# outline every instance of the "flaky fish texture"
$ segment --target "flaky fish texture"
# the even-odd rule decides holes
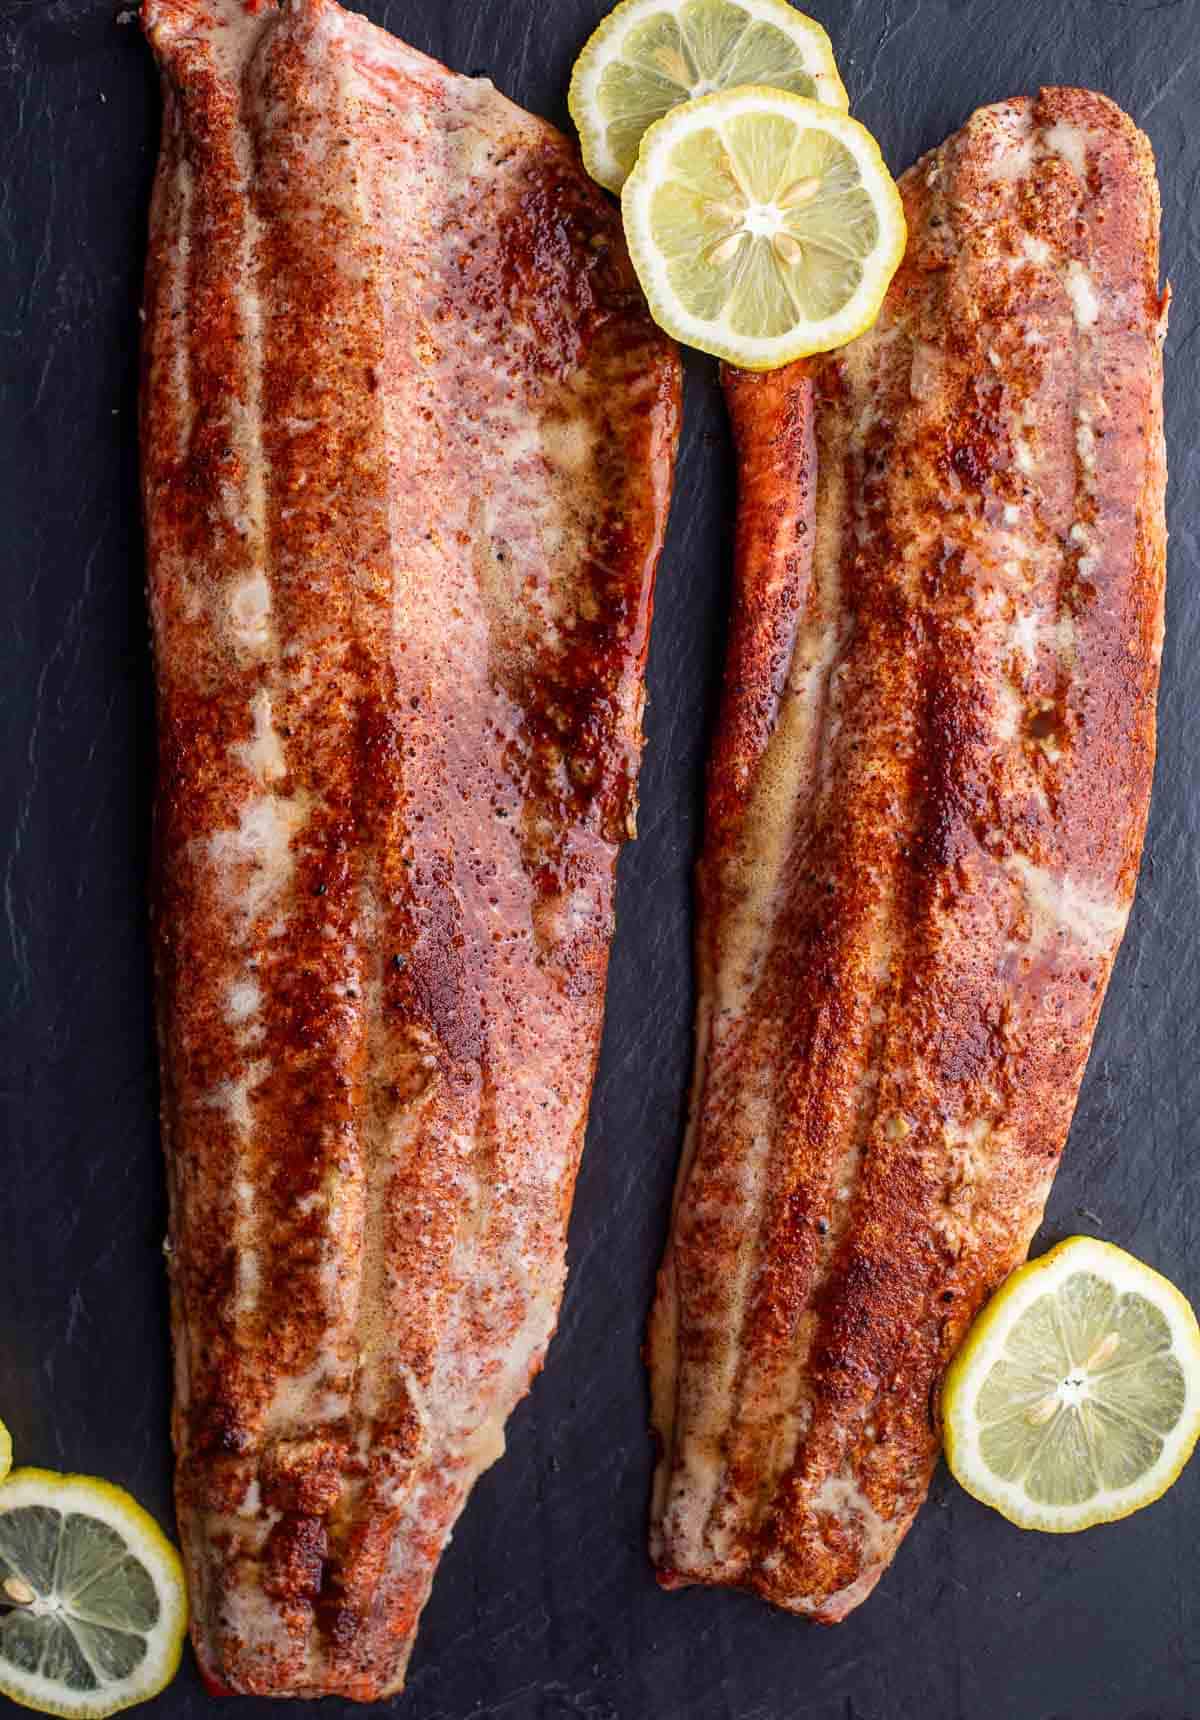
[[[844,351],[764,377],[729,372],[724,380],[741,470],[736,585],[724,700],[711,768],[699,894],[697,1069],[691,1117],[647,1346],[659,1453],[650,1539],[661,1582],[741,1585],[796,1613],[834,1623],[865,1598],[887,1566],[926,1492],[939,1449],[936,1396],[943,1370],[984,1298],[1026,1256],[1064,1144],[1106,984],[1134,894],[1150,792],[1163,612],[1165,549],[1157,187],[1149,143],[1109,100],[1083,90],[1053,89],[982,110],[902,180],[910,243],[877,325]]]
[[[564,1286],[565,1232],[601,1026],[617,850],[634,823],[647,628],[670,487],[680,392],[676,352],[650,323],[626,257],[617,210],[589,183],[563,137],[480,82],[456,76],[328,0],[146,0],[142,18],[164,75],[165,118],[146,286],[143,408],[144,496],[159,707],[155,937],[170,1194],[178,1504],[200,1666],[218,1690],[371,1699],[398,1690],[436,1563],[476,1476],[503,1451],[503,1422],[541,1364]]]

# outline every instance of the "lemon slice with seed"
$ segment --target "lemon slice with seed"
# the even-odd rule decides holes
[[[677,339],[750,370],[774,369],[805,354],[842,345],[871,325],[904,252],[906,232],[901,199],[870,133],[848,116],[794,94],[752,86],[700,98],[671,112],[648,131],[622,197],[625,230],[634,264],[655,320]]]
[[[947,1459],[956,1478],[968,1491],[1021,1527],[1066,1533],[1124,1517],[1159,1498],[1180,1474],[1200,1434],[1200,1329],[1190,1304],[1166,1279],[1122,1250],[1091,1238],[1075,1236],[1011,1275],[976,1323],[946,1376],[942,1404]]]
[[[15,1470],[0,1489],[0,1692],[20,1704],[46,1713],[97,1720],[155,1695],[173,1678],[179,1663],[188,1612],[180,1557],[145,1511],[124,1491],[101,1481],[27,1468]]]
[[[748,83],[783,89],[846,111],[848,104],[827,34],[821,26],[782,0],[622,0],[591,36],[574,65],[568,98],[569,110],[579,132],[587,172],[610,190],[619,191],[636,161],[641,140],[649,126],[686,100]]]

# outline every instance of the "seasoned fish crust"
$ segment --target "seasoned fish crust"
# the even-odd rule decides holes
[[[652,584],[668,507],[679,406],[679,359],[648,318],[624,249],[619,218],[560,135],[480,82],[456,76],[328,0],[146,0],[142,19],[164,74],[165,114],[146,286],[142,431],[145,516],[160,718],[154,922],[170,1198],[178,1505],[200,1667],[216,1690],[371,1700],[398,1690],[437,1561],[477,1474],[502,1453],[504,1420],[542,1363],[563,1290],[566,1227],[600,1033],[617,851],[633,827]]]
[[[699,893],[697,1069],[691,1116],[648,1340],[658,1461],[650,1543],[662,1584],[734,1584],[824,1623],[838,1621],[873,1589],[925,1495],[939,1449],[936,1396],[944,1369],[983,1300],[1023,1258],[1043,1213],[1135,886],[1151,787],[1165,566],[1161,359],[1166,303],[1157,290],[1159,199],[1149,143],[1109,100],[1084,90],[1052,89],[984,109],[901,180],[910,244],[876,327],[844,350],[764,377],[728,372],[724,381],[741,471],[734,606],[724,700],[711,766]]]

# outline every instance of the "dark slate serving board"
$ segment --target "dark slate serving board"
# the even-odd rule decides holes
[[[734,480],[713,365],[688,361],[686,428],[653,636],[640,840],[623,858],[606,1034],[573,1223],[569,1291],[546,1371],[511,1423],[508,1456],[481,1481],[439,1574],[398,1714],[432,1720],[1194,1720],[1200,1713],[1200,1460],[1165,1502],[1127,1522],[1075,1538],[1023,1536],[938,1475],[927,1507],[874,1597],[837,1630],[816,1629],[736,1594],[657,1591],[644,1552],[650,1453],[639,1345],[674,1172],[690,1053],[689,876],[699,830],[699,779],[722,653]],[[4,1140],[0,1176],[0,1406],[24,1462],[110,1475],[169,1520],[168,1360],[144,900],[152,761],[152,718],[137,497],[134,387],[142,249],[158,122],[156,81],[137,29],[117,27],[118,0],[0,0],[0,483],[6,622],[0,647],[0,963]],[[1193,405],[1200,393],[1200,107],[1200,3],[1182,0],[810,0],[832,36],[853,104],[897,171],[957,126],[976,105],[1054,81],[1095,85],[1123,103],[1154,140],[1163,187],[1165,268],[1176,288],[1166,378],[1172,539],[1159,772],[1142,883],[1042,1240],[1087,1230],[1132,1248],[1200,1299],[1197,1244],[1200,1117],[1199,791],[1193,786],[1193,737],[1200,712],[1197,510],[1200,488]],[[605,0],[358,0],[373,17],[460,70],[485,71],[519,103],[564,122],[568,70]],[[210,1710],[190,1659],[157,1712],[189,1720]]]

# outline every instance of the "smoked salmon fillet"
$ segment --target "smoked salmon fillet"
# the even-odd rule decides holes
[[[910,243],[876,326],[844,350],[770,375],[725,374],[740,471],[734,610],[699,876],[697,1066],[691,1116],[648,1340],[658,1461],[650,1542],[662,1584],[733,1584],[818,1621],[837,1622],[873,1589],[924,1498],[938,1453],[937,1394],[943,1371],[984,1299],[1027,1254],[1063,1147],[1106,985],[1134,894],[1152,779],[1165,565],[1161,352],[1167,304],[1157,289],[1159,202],[1149,143],[1108,99],[1079,89],[1053,89],[984,109],[902,179]]]
[[[178,1503],[199,1664],[219,1691],[374,1699],[399,1689],[436,1564],[476,1476],[503,1452],[505,1419],[541,1365],[564,1287],[566,1227],[600,1035],[617,851],[633,830],[652,587],[668,507],[679,407],[678,355],[650,322],[624,250],[619,217],[559,134],[478,81],[456,76],[329,0],[145,0],[142,19],[164,75],[165,115],[146,283],[142,421],[144,498],[159,718],[154,920],[170,1221]]]

